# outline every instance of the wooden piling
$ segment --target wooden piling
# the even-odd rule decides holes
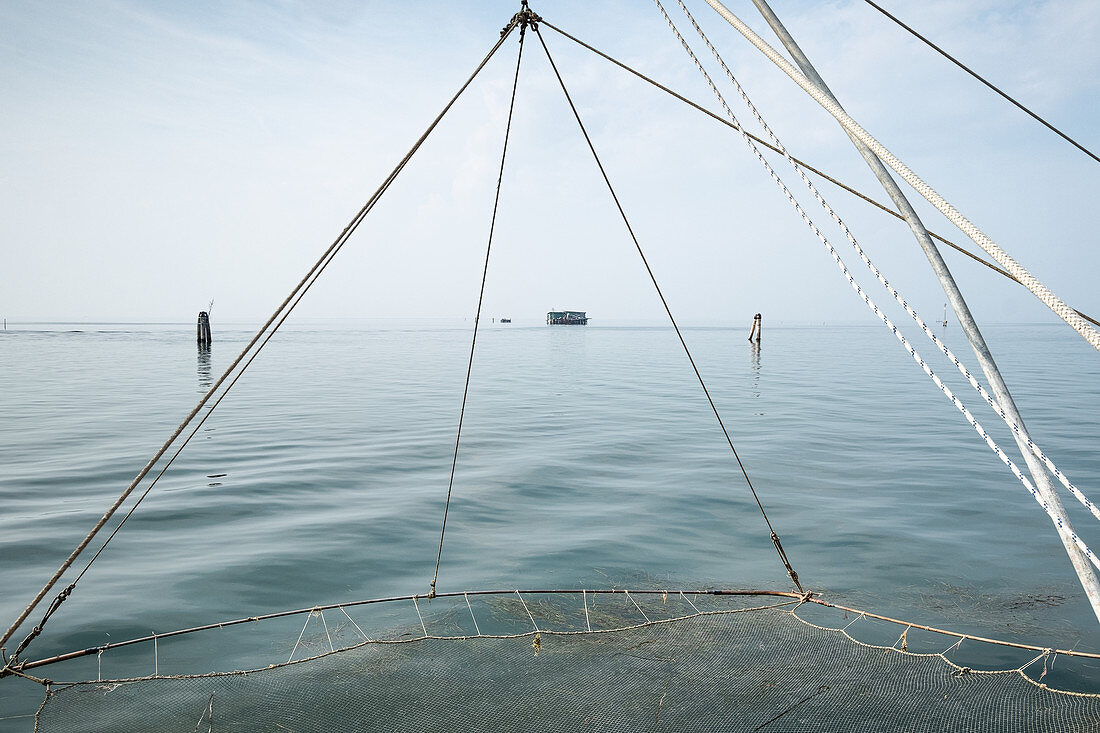
[[[762,331],[762,314],[758,313],[754,316],[752,327],[747,341],[753,342],[755,334],[755,340],[758,345],[761,341]]]
[[[197,343],[200,348],[209,348],[212,341],[208,312],[204,311],[200,311],[198,315],[197,328]]]

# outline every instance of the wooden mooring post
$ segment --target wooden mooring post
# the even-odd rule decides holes
[[[200,348],[209,348],[212,341],[208,312],[202,311],[198,313],[197,330],[197,343]]]
[[[751,343],[754,339],[755,334],[755,340],[758,344],[761,342],[762,328],[762,314],[758,313],[754,316],[752,327],[748,339]]]

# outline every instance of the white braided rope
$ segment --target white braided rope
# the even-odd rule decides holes
[[[1078,314],[1010,256],[850,117],[812,82],[717,0],[705,1],[809,94],[815,100],[840,122],[842,126],[870,148],[882,161],[893,169],[920,194],[937,208],[974,242],[983,249],[1096,349],[1100,351],[1100,334]]]
[[[686,41],[679,32],[659,0],[654,1],[676,37],[694,62],[721,103],[726,113],[737,126],[748,146],[789,200],[799,215],[823,244],[840,269],[842,274],[858,295],[884,324],[889,328],[905,349],[942,392],[962,414],[995,454],[1012,472],[1061,531],[1067,531],[1073,542],[1099,570],[1100,560],[1074,532],[1068,530],[1060,517],[1056,515],[1031,483],[977,421],[972,414],[932,370],[888,317],[878,307],[855,280],[836,249],[811,219],[764,157],[752,139],[744,132],[733,113]]]
[[[789,153],[751,101],[744,89],[696,21],[682,0],[678,0],[679,5],[702,40],[711,52],[757,121],[768,135],[777,149],[801,178],[811,193],[840,228],[861,259],[878,280],[912,318],[931,341],[956,367],[964,377],[983,399],[1001,418],[1017,438],[1038,458],[1062,484],[1096,519],[1100,521],[1100,509],[1063,474],[1052,461],[1008,415],[999,404],[982,386],[957,356],[938,337],[870,260],[850,230],[820,192],[801,167]],[[720,92],[711,84],[712,89],[729,115],[733,115]]]

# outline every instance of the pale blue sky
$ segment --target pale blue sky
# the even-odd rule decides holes
[[[519,2],[8,2],[0,5],[0,82],[4,97],[0,148],[1,315],[10,320],[190,320],[213,297],[220,320],[255,321],[268,314],[353,215],[497,38]],[[745,322],[761,310],[774,322],[868,321],[872,318],[739,138],[546,30],[547,38],[674,310],[687,322]],[[1093,315],[1100,313],[1099,256],[1092,224],[1100,167],[921,45],[860,0],[774,1],[774,7],[853,116],[1066,301]],[[516,47],[510,39],[370,217],[299,311],[303,317],[470,316],[475,307]],[[601,319],[660,319],[660,308],[537,44],[527,43],[486,299],[486,315],[538,320],[550,308],[582,308]],[[1100,2],[1039,2],[886,0],[884,5],[1094,150],[1100,149]],[[836,124],[699,0],[688,3],[790,150],[879,198],[885,198]],[[708,106],[718,107],[651,2],[534,2],[543,17]],[[824,183],[822,188],[882,269],[931,320],[940,317],[944,297],[904,227]],[[950,252],[948,258],[981,320],[1046,322],[1054,319],[1027,291]],[[807,206],[863,282],[871,279],[816,204]],[[729,7],[772,41],[749,0],[730,0]],[[937,214],[928,213],[928,227],[962,244],[964,238]],[[774,163],[790,187],[807,199],[794,173]],[[674,1],[666,5],[685,34],[689,28]]]

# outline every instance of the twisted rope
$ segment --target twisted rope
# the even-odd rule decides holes
[[[983,399],[1001,418],[1017,438],[1024,443],[1031,452],[1042,461],[1051,472],[1062,484],[1096,519],[1100,521],[1100,509],[1081,492],[1057,467],[986,390],[976,379],[965,365],[933,331],[871,261],[848,227],[822,195],[794,158],[788,152],[752,102],[717,50],[711,43],[682,0],[678,0],[679,5],[701,38],[730,80],[757,121],[771,139],[775,149],[786,159],[805,184],[811,193],[842,231],[868,269],[914,321],[928,338],[951,362]],[[711,87],[728,112],[728,107],[719,91],[711,83]]]
[[[667,94],[718,122],[734,130],[742,131],[759,144],[775,152],[780,152],[775,146],[750,132],[741,130],[740,126],[727,120],[663,85],[635,69],[548,22],[543,19],[542,24],[570,40]],[[792,156],[793,160],[805,169],[882,211],[902,221],[906,220],[904,215],[884,204],[870,197],[801,159]],[[926,230],[929,236],[943,243],[976,262],[1019,284],[1017,280],[1005,270],[962,247],[933,231]],[[1075,310],[1079,315],[1093,325],[1100,326],[1100,322],[1080,310]]]
[[[1096,349],[1100,351],[1100,334],[1072,308],[1065,303],[932,188],[865,130],[811,81],[717,0],[706,0],[709,5],[741,33],[837,120],[848,131],[871,149],[883,162],[891,167],[919,193],[937,208],[974,242],[984,250],[1050,309],[1075,330]]]
[[[796,200],[793,194],[764,157],[754,142],[743,133],[744,138],[754,154],[794,207],[798,214],[823,244],[847,281],[870,309],[891,331],[910,355],[943,393],[961,413],[1001,461],[1007,466],[1060,529],[1065,529],[1064,523],[1014,463],[997,444],[965,406],[933,371],[885,313],[883,313],[857,282],[837,251]],[[686,41],[681,34],[659,0],[654,1],[676,37],[699,69],[729,116],[736,121],[736,117]],[[1074,532],[1066,530],[1072,541],[1096,567],[1100,569],[1100,560]],[[833,212],[832,217],[843,227],[843,223]],[[845,226],[844,228],[851,241],[856,244]],[[818,200],[825,203],[818,194]]]

